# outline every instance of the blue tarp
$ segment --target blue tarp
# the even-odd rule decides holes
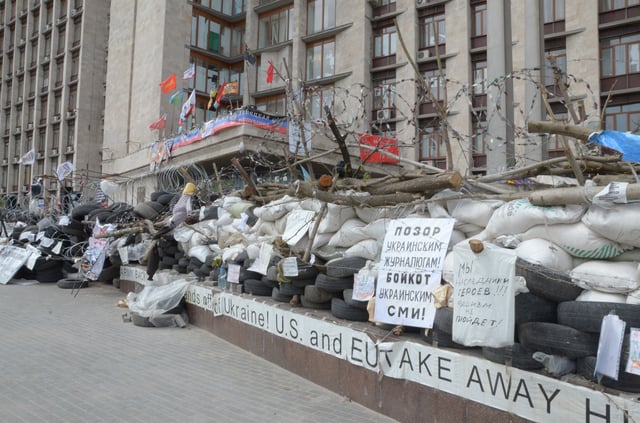
[[[608,130],[604,130],[599,132],[595,132],[589,136],[589,141],[602,146],[613,149],[622,153],[622,160],[636,162],[640,162],[640,135],[623,132]]]

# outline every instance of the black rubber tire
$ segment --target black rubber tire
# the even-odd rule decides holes
[[[288,279],[292,280],[305,280],[314,279],[318,275],[319,271],[316,267],[297,258],[298,275],[294,277],[287,276]]]
[[[521,293],[515,296],[515,322],[516,326],[522,323],[533,322],[546,322],[557,323],[557,305],[556,303],[543,298],[531,293]]]
[[[521,259],[516,259],[516,275],[525,277],[527,287],[531,293],[556,303],[574,300],[583,290],[573,283],[568,273],[564,273],[553,270],[540,265],[534,264]]]
[[[112,265],[116,266],[120,266],[123,264],[120,256],[116,251],[116,253],[109,255],[109,260]]]
[[[315,278],[311,279],[291,279],[291,285],[292,285],[299,288],[304,288],[309,285],[315,285]]]
[[[315,287],[316,286],[325,290],[332,293],[341,294],[346,289],[353,289],[353,275],[346,277],[334,277],[321,273],[316,277]]]
[[[269,288],[275,288],[279,287],[279,283],[277,281],[273,281],[266,276],[262,276],[261,280],[264,285],[271,287]]]
[[[163,206],[158,203],[151,201],[141,203],[134,207],[134,213],[142,218],[150,220],[154,220],[159,216],[160,212],[164,206]]]
[[[160,196],[169,193],[166,191],[152,191],[150,195],[150,200],[153,201],[157,201]]]
[[[559,304],[557,308],[558,318],[558,322],[564,325],[569,326],[581,331],[593,333],[600,333],[602,320],[610,311],[614,311],[619,318],[627,323],[625,329],[628,334],[631,327],[640,327],[640,305],[632,304],[601,302],[568,301]]]
[[[288,302],[292,299],[292,295],[287,295],[280,293],[280,292],[279,288],[273,288],[271,297],[276,301],[281,302]]]
[[[148,317],[144,317],[140,315],[136,312],[131,311],[130,313],[132,321],[132,322],[135,326],[144,327],[154,327],[154,325],[150,322]]]
[[[278,282],[278,278],[277,277],[278,271],[277,266],[269,266],[267,270],[267,275],[266,275],[269,280],[276,282]]]
[[[257,296],[271,296],[273,288],[266,285],[260,280],[254,279],[247,279],[243,282],[244,284],[244,292]]]
[[[440,331],[449,335],[452,335],[453,313],[453,309],[448,307],[442,307],[437,309],[436,310],[433,324],[433,328],[437,329]]]
[[[56,283],[65,277],[63,270],[61,265],[55,269],[51,269],[43,271],[39,271],[35,273],[35,280],[41,283]]]
[[[80,221],[84,220],[85,216],[92,211],[98,209],[103,208],[99,204],[95,203],[87,203],[74,207],[71,213],[71,218]]]
[[[295,295],[303,295],[304,293],[304,288],[302,287],[298,287],[294,286],[290,283],[281,283],[279,289],[280,293],[284,295],[294,296]]]
[[[113,279],[120,277],[120,266],[114,265],[108,267],[104,267],[99,275],[97,280],[103,282],[108,283],[112,283]]]
[[[368,301],[364,301],[354,300],[353,297],[353,289],[347,289],[343,291],[343,295],[342,296],[344,300],[348,305],[352,307],[357,308],[364,310],[367,310]]]
[[[160,261],[166,265],[171,266],[175,264],[178,264],[178,260],[174,257],[170,255],[164,255],[163,255]],[[163,253],[164,254],[164,250]]]
[[[625,371],[626,361],[621,359],[617,381],[604,375],[601,380],[601,384],[606,387],[632,393],[640,393],[640,376],[628,373]],[[576,373],[593,382],[597,382],[594,376],[594,372],[596,363],[596,356],[588,356],[577,360],[577,368]]]
[[[156,198],[158,199],[152,200],[164,205],[162,206],[167,206],[169,205],[176,194],[170,193],[162,193]]]
[[[527,348],[536,351],[540,351],[545,353],[565,356],[571,359],[575,359],[596,354],[598,345],[598,335],[591,333],[583,332],[567,326],[551,323],[532,322],[519,325],[518,330],[518,337],[521,344]]]
[[[85,288],[89,286],[89,284],[87,280],[75,279],[69,278],[65,278],[58,281],[57,282],[57,286],[62,289],[76,289]]]
[[[239,277],[239,282],[241,283],[248,279],[261,279],[262,276],[263,275],[257,272],[248,270],[244,266],[240,268]]]
[[[367,259],[359,257],[344,257],[346,258],[334,259],[326,263],[326,274],[333,277],[342,278],[351,277],[365,266]]]
[[[344,300],[340,298],[335,297],[331,299],[331,312],[333,316],[343,319],[353,321],[357,321],[366,322],[370,319],[367,311],[349,306]]]
[[[301,295],[300,298],[301,303],[303,307],[311,309],[315,309],[326,310],[331,309],[331,301],[328,301],[320,303],[315,303],[317,302],[310,301],[303,295]]]
[[[314,285],[309,285],[304,288],[304,295],[309,302],[320,303],[329,302],[336,295]]]
[[[499,348],[485,347],[482,348],[482,353],[484,357],[490,361],[501,364],[507,364],[506,360],[509,355],[511,358],[511,367],[527,370],[535,370],[543,368],[543,364],[535,360],[534,360],[532,356],[535,351],[529,349],[518,343],[514,343],[512,346]]]
[[[42,256],[37,258],[33,268],[33,271],[37,272],[56,269],[63,268],[63,261],[59,260],[50,260]]]
[[[427,335],[425,335],[423,330],[422,340],[428,344],[437,347],[459,349],[476,349],[479,347],[470,347],[454,342],[451,335],[440,330],[435,328],[429,330]]]

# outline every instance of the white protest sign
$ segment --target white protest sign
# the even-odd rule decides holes
[[[125,265],[129,263],[128,252],[128,247],[119,247],[118,250],[119,255],[123,265],[124,263]]]
[[[32,246],[33,245],[26,245],[26,249],[30,252],[30,255],[25,265],[29,270],[33,270],[34,267],[37,260],[41,255],[41,251],[37,248]]]
[[[286,226],[282,238],[288,245],[295,245],[308,231],[308,229],[312,222],[315,216],[315,212],[307,210],[294,210],[288,214],[286,221]]]
[[[24,264],[26,263],[32,253],[26,249],[8,245],[1,249],[0,250],[0,269],[3,269],[0,273],[0,284],[7,284]]]
[[[454,223],[453,219],[408,218],[393,220],[389,223],[382,249],[376,289],[375,320],[380,322],[417,327],[432,327],[435,312],[434,301],[431,293],[440,283],[443,264]]]
[[[626,364],[625,371],[632,374],[640,375],[640,329],[636,328],[631,328],[630,335],[630,343],[629,358]]]
[[[262,242],[260,248],[259,254],[254,262],[248,269],[248,270],[257,272],[263,275],[266,275],[273,250],[273,246],[266,242]]]
[[[296,257],[287,257],[282,261],[282,265],[283,275],[286,277],[294,277],[298,276],[298,272],[297,259]]]
[[[231,283],[239,283],[239,277],[241,266],[237,264],[229,264],[228,266],[227,281]]]
[[[467,346],[479,346],[500,347],[512,345],[514,341],[515,319],[515,263],[517,256],[514,251],[486,243],[483,250],[479,253],[472,252],[468,243],[461,243],[453,248],[456,285],[454,291],[453,340]]]
[[[361,270],[360,272],[354,275],[354,286],[352,295],[352,299],[359,301],[367,301],[372,298],[375,294],[375,274],[368,270],[365,271]]]
[[[620,364],[620,356],[625,332],[626,322],[620,319],[617,315],[610,314],[603,317],[601,328],[595,368],[594,374],[600,374],[618,381],[618,375]]]

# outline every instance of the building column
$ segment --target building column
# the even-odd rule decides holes
[[[504,77],[512,73],[512,49],[510,0],[487,0],[488,25],[487,46],[488,79],[487,100],[488,134],[485,148],[487,156],[487,174],[494,174],[514,166],[515,162],[513,120],[513,79]],[[497,84],[491,83],[497,80]]]

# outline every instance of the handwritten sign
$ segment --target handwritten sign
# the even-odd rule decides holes
[[[431,328],[435,314],[434,300],[431,293],[440,283],[443,264],[454,223],[453,219],[408,218],[393,220],[389,223],[382,249],[376,289],[375,320],[380,322],[418,327]]]
[[[19,270],[27,261],[32,253],[25,249],[19,247],[8,245],[0,250],[0,269],[3,269],[0,273],[0,284],[7,284]]]
[[[239,278],[241,267],[240,265],[236,264],[228,264],[227,282],[234,283],[239,283]]]
[[[515,317],[515,262],[517,257],[514,251],[498,247],[491,244],[485,244],[483,251],[474,254],[466,242],[455,246],[453,250],[456,286],[454,292],[453,341],[469,346],[480,346],[501,347],[513,344]]]

